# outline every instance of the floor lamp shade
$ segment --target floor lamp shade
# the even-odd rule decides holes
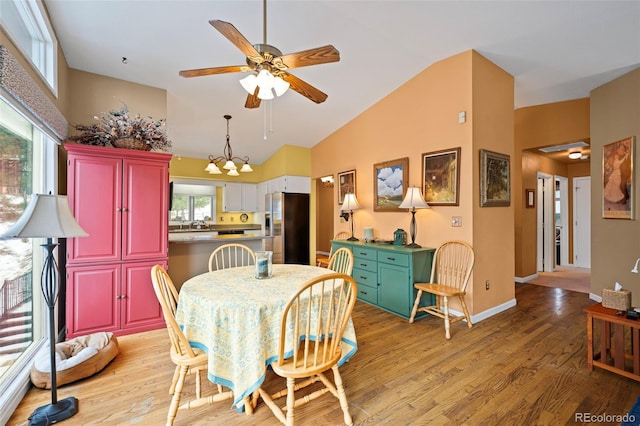
[[[55,351],[56,336],[55,325],[55,306],[58,296],[58,288],[57,284],[58,268],[53,251],[58,244],[53,242],[53,238],[83,237],[88,235],[76,221],[69,207],[66,196],[38,194],[33,194],[31,199],[25,211],[15,224],[0,236],[0,239],[19,238],[47,238],[46,244],[42,244],[46,251],[46,255],[41,278],[41,287],[44,299],[48,307],[49,321],[49,342],[51,381],[51,403],[37,408],[29,418],[29,426],[36,426],[53,424],[71,417],[78,412],[78,401],[74,396],[58,401],[57,394]]]
[[[89,235],[79,226],[70,210],[66,196],[56,195],[34,194],[23,214],[13,226],[0,236],[1,239],[16,238],[60,238],[83,237]]]

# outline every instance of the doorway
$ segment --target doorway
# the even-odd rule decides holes
[[[334,193],[333,176],[328,176],[320,179],[316,179],[317,208],[316,221],[316,253],[321,254],[328,255],[330,251],[330,241],[333,237],[334,233]]]

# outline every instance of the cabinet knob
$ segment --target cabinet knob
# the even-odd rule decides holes
[[[128,212],[128,209],[126,208],[122,208],[123,213],[124,212]]]
[[[116,212],[121,212],[122,210],[122,208],[116,208]]]
[[[393,261],[397,260],[393,257],[387,257],[387,260]]]

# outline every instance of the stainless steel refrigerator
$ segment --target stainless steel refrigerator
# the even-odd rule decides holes
[[[310,210],[310,199],[309,194],[276,192],[266,195],[265,233],[273,237],[272,241],[266,240],[265,249],[273,251],[273,263],[301,264],[309,265],[309,232]]]

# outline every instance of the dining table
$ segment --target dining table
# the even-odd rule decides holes
[[[255,266],[238,267],[212,271],[195,276],[185,281],[180,290],[176,315],[176,319],[191,346],[206,351],[208,355],[208,379],[212,382],[230,388],[234,395],[233,405],[241,411],[252,394],[264,382],[269,364],[277,359],[282,314],[287,301],[308,280],[333,272],[321,267],[293,264],[273,264],[271,278],[257,279]],[[341,341],[342,355],[339,365],[349,360],[357,350],[356,332],[350,318]],[[250,403],[246,411],[251,411]]]

